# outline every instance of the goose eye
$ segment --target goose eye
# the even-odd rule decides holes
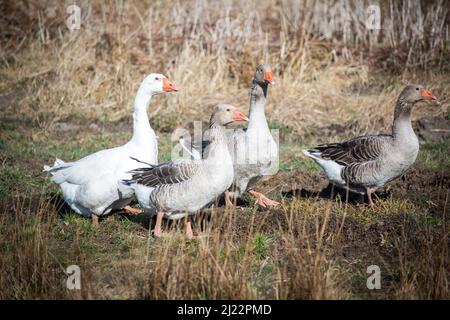
[[[419,88],[417,86],[416,91],[419,91]]]
[[[230,108],[227,108],[226,111],[229,112],[230,110]]]
[[[158,77],[156,77],[155,80],[157,81],[162,80]]]

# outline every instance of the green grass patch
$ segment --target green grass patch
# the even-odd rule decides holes
[[[429,168],[435,170],[443,170],[441,169],[448,170],[450,167],[450,162],[449,158],[450,150],[450,140],[444,140],[437,143],[431,143],[425,144],[420,147],[419,157],[419,161],[423,163]]]
[[[306,158],[303,154],[302,150],[305,149],[305,146],[300,144],[299,145],[293,144],[281,143],[279,149],[279,170],[283,172],[295,170],[300,168],[304,168],[310,170],[321,170],[320,166],[316,164],[313,160]]]
[[[253,243],[252,251],[255,256],[259,259],[261,259],[265,257],[269,254],[270,248],[269,249],[271,239],[270,238],[270,237],[263,233],[259,233],[254,236]]]

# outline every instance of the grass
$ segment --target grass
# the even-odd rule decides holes
[[[441,169],[444,170],[448,170],[450,167],[450,161],[448,157],[450,149],[450,144],[449,140],[444,140],[437,143],[431,144],[426,144],[421,147],[420,159],[424,162],[426,166],[432,169],[437,170]]]
[[[84,18],[81,29],[70,33],[65,26],[65,6],[57,2],[26,4],[20,1],[4,4],[9,20],[0,31],[0,207],[0,299],[324,299],[449,299],[448,256],[449,138],[422,143],[416,164],[402,177],[377,192],[375,208],[360,206],[343,194],[331,199],[322,170],[300,151],[307,146],[350,138],[356,135],[391,130],[393,104],[405,83],[422,83],[439,98],[439,104],[422,104],[413,111],[413,121],[424,117],[449,119],[449,51],[448,28],[450,13],[444,1],[401,1],[381,4],[383,31],[367,32],[365,26],[366,2],[334,0],[328,2],[262,0],[258,1],[176,1],[171,7],[159,0],[148,2],[111,2],[107,6],[96,0],[82,5],[82,12],[91,12]],[[43,164],[50,164],[57,157],[70,162],[98,150],[124,144],[131,136],[131,110],[135,91],[146,73],[162,72],[178,85],[180,92],[154,97],[149,108],[150,121],[158,136],[160,162],[171,159],[174,142],[170,135],[178,127],[192,129],[192,121],[207,121],[213,104],[227,101],[247,111],[250,77],[260,61],[272,65],[276,84],[270,87],[266,112],[271,128],[280,130],[279,172],[256,187],[282,203],[278,208],[263,210],[253,205],[254,198],[245,196],[240,207],[227,209],[220,205],[209,208],[196,218],[196,230],[201,235],[199,242],[184,239],[182,222],[164,225],[165,238],[155,239],[149,235],[153,220],[145,216],[132,217],[118,214],[101,219],[99,229],[63,206],[59,190],[42,171]],[[80,265],[83,289],[71,291],[65,287],[67,265]],[[380,265],[383,289],[371,291],[366,286],[368,265]],[[410,28],[417,23],[424,28]]]
[[[335,123],[352,128],[338,133],[339,137],[389,129],[392,104],[405,82],[420,81],[446,104],[448,75],[445,71],[449,57],[447,26],[448,9],[442,2],[421,5],[416,1],[382,7],[384,30],[377,39],[368,37],[364,22],[366,9],[360,2],[336,0],[325,5],[333,10],[323,10],[325,3],[265,0],[246,3],[220,1],[211,7],[192,1],[167,7],[157,0],[148,5],[137,2],[110,5],[110,15],[102,15],[102,5],[96,2],[83,6],[82,11],[93,11],[80,30],[70,33],[64,25],[65,7],[51,0],[45,7],[35,5],[25,11],[21,5],[8,4],[9,12],[30,28],[9,28],[4,33],[25,32],[29,38],[18,48],[13,38],[2,39],[5,47],[1,54],[2,85],[11,100],[20,100],[21,108],[6,107],[4,114],[32,121],[45,131],[64,119],[80,118],[106,122],[128,119],[135,91],[145,75],[152,71],[163,72],[176,82],[181,90],[176,94],[155,98],[150,107],[152,122],[158,131],[171,132],[175,127],[196,120],[215,103],[226,100],[239,106],[247,99],[249,81],[257,60],[270,63],[275,71],[276,85],[270,88],[270,99],[267,107],[274,127],[281,127],[285,136],[306,136],[321,140],[318,131]],[[400,17],[408,16],[411,11],[423,25],[423,36],[408,38],[411,22]],[[426,113],[439,114],[442,110],[425,109],[414,114],[418,117]],[[351,20],[350,28],[342,30],[342,18]],[[436,66],[444,72],[437,74],[429,70]],[[118,23],[128,25],[130,29],[117,28]],[[397,53],[387,60],[386,53]],[[49,8],[55,9],[57,14],[53,17]],[[21,100],[24,93],[31,98]]]
[[[303,168],[311,170],[320,170],[321,168],[314,162],[304,156],[302,152],[303,148],[304,149],[308,147],[289,143],[280,144],[280,153],[281,157],[279,165],[279,170],[282,171],[288,172],[299,168]]]
[[[2,257],[3,264],[24,266],[19,270],[7,269],[1,275],[2,298],[191,298],[195,299],[226,298],[417,298],[448,297],[448,291],[441,288],[446,284],[446,268],[437,261],[423,269],[413,268],[413,261],[418,258],[409,252],[415,252],[429,255],[444,254],[441,259],[448,259],[445,240],[449,233],[445,229],[448,219],[441,210],[446,204],[430,204],[427,193],[403,199],[395,194],[378,200],[375,209],[347,205],[344,198],[335,202],[311,198],[284,198],[274,195],[283,202],[281,210],[259,211],[251,205],[232,212],[221,212],[222,208],[209,210],[213,217],[201,234],[210,235],[198,242],[185,241],[177,224],[166,231],[171,235],[157,241],[148,237],[148,222],[119,216],[111,216],[102,221],[100,229],[94,228],[89,220],[69,212],[58,215],[58,205],[48,199],[58,193],[45,174],[39,173],[42,163],[48,163],[56,155],[64,159],[76,159],[97,150],[124,143],[129,137],[129,132],[79,132],[79,128],[73,128],[63,134],[74,137],[65,144],[60,143],[61,136],[37,135],[32,140],[22,134],[23,127],[10,125],[2,127],[3,169],[0,176],[4,209],[0,225],[4,250]],[[314,174],[319,177],[322,173],[311,161],[302,158],[301,151],[305,146],[282,142],[280,149],[280,173],[271,179],[275,185],[277,176],[284,174],[302,181],[304,175]],[[448,141],[423,144],[415,167],[428,171],[427,175],[439,175],[447,165]],[[88,285],[79,292],[68,291],[58,284],[65,279],[64,268],[71,264],[79,264],[87,276]],[[381,292],[369,292],[364,286],[366,275],[364,270],[373,259],[382,264],[387,273]],[[173,144],[167,134],[160,134],[160,159],[169,159]],[[425,272],[439,273],[438,279],[422,278]],[[431,185],[427,188],[440,188],[448,193],[448,187]],[[440,289],[424,284],[433,280]],[[441,252],[428,244],[432,241]],[[211,276],[210,268],[218,268]],[[130,275],[129,270],[140,270]]]
[[[424,293],[421,280],[410,288],[409,295],[405,295],[402,281],[409,284],[410,278],[406,274],[415,274],[414,261],[421,258],[411,252],[419,253],[432,242],[443,251],[447,247],[445,220],[438,216],[430,217],[430,211],[422,211],[422,204],[391,198],[378,200],[376,209],[363,209],[352,205],[340,205],[326,200],[304,199],[283,200],[282,209],[260,212],[253,210],[244,215],[240,210],[228,212],[212,210],[212,219],[201,234],[209,236],[197,242],[186,241],[177,225],[166,230],[167,236],[156,241],[148,237],[148,225],[119,216],[111,216],[102,221],[100,228],[94,228],[89,220],[69,212],[59,219],[56,207],[50,206],[45,198],[35,203],[27,203],[26,197],[20,196],[13,203],[14,211],[5,211],[0,224],[3,241],[8,241],[2,256],[2,265],[21,265],[20,271],[5,269],[1,276],[2,298],[25,298],[46,296],[52,298],[203,298],[329,298],[396,297],[401,291],[404,298],[447,297],[448,291]],[[69,264],[80,264],[83,274],[88,274],[81,292],[67,291],[55,284],[65,280],[64,272],[56,271]],[[379,292],[364,290],[365,277],[364,270],[375,258],[389,274],[383,279],[383,290]],[[37,284],[42,279],[26,272],[30,267],[46,276],[52,270],[53,278],[42,284]],[[407,269],[400,270],[399,259],[406,259]],[[405,258],[397,250],[405,250],[409,252]],[[323,216],[323,208],[332,210]],[[436,264],[436,272],[445,272]],[[26,289],[21,286],[24,282],[29,283]],[[12,278],[18,283],[9,283]],[[10,240],[20,236],[16,242]],[[39,256],[33,254],[38,249]]]

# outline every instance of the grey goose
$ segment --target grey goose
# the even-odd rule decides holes
[[[247,117],[233,106],[226,104],[219,104],[211,116],[209,127],[209,143],[207,156],[203,159],[179,159],[131,171],[132,178],[124,182],[132,187],[141,206],[145,210],[157,215],[156,225],[153,233],[157,237],[161,235],[161,223],[164,216],[170,219],[179,219],[186,216],[186,235],[191,239],[193,235],[190,219],[188,217],[212,202],[229,188],[233,181],[234,176],[232,159],[228,149],[226,135],[226,125],[235,121],[248,121]]]
[[[248,128],[231,130],[227,131],[227,136],[228,144],[233,161],[234,171],[234,180],[232,185],[225,193],[225,199],[228,206],[233,204],[231,198],[239,198],[247,191],[256,197],[255,203],[263,207],[278,205],[279,202],[269,199],[263,194],[254,190],[254,186],[265,176],[273,173],[276,168],[278,159],[278,146],[270,131],[265,114],[265,108],[268,92],[268,85],[274,83],[273,76],[270,66],[262,64],[257,67],[252,80],[252,84],[250,92],[250,111]],[[204,140],[193,144],[191,150],[189,150],[190,146],[186,145],[185,141],[180,140],[181,147],[185,150],[195,159],[199,159],[207,155],[208,145],[209,141]]]
[[[233,158],[234,170],[234,180],[232,185],[225,195],[227,203],[231,204],[231,197],[240,197],[247,191],[257,198],[255,203],[263,207],[278,205],[280,203],[270,199],[260,192],[254,190],[255,185],[265,176],[271,174],[277,166],[278,156],[278,146],[270,131],[265,114],[265,109],[268,93],[268,85],[274,83],[273,76],[270,66],[261,64],[257,68],[253,76],[250,97],[249,123],[247,129],[237,129],[228,133],[228,145]]]

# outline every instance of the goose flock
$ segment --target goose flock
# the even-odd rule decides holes
[[[152,234],[157,237],[162,235],[161,226],[163,218],[172,219],[185,218],[186,236],[191,239],[193,235],[190,217],[223,195],[227,206],[236,205],[236,200],[247,192],[256,198],[256,204],[262,207],[276,206],[280,203],[267,197],[256,189],[260,179],[275,172],[278,164],[278,143],[272,135],[266,118],[265,109],[269,86],[274,84],[274,78],[270,66],[261,64],[254,73],[250,90],[250,111],[248,117],[231,104],[219,103],[212,112],[207,133],[198,145],[181,145],[185,149],[191,150],[191,159],[182,158],[158,164],[158,147],[156,134],[150,125],[147,113],[153,95],[177,91],[176,85],[161,74],[152,73],[143,80],[136,94],[134,102],[133,125],[133,135],[130,141],[119,147],[98,151],[72,163],[56,159],[53,166],[44,166],[44,171],[50,173],[52,181],[61,187],[63,197],[73,211],[92,220],[97,226],[99,217],[107,214],[114,210],[121,210],[134,215],[146,212],[156,215],[156,224]],[[373,206],[372,193],[385,184],[401,176],[415,161],[419,148],[419,143],[411,125],[411,112],[416,103],[425,100],[438,100],[428,90],[419,85],[408,85],[403,89],[396,103],[391,134],[367,135],[339,143],[323,144],[302,152],[321,166],[328,180],[338,187],[368,196],[369,204]],[[238,121],[248,121],[247,129],[227,129],[226,125]],[[137,200],[142,210],[129,206],[133,199]]]

